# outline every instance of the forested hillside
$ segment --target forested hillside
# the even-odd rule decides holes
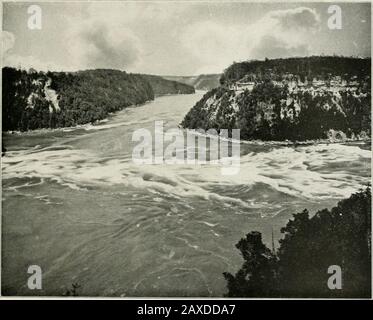
[[[192,86],[182,83],[175,81],[163,79],[163,78],[159,76],[149,75],[142,75],[150,84],[153,89],[155,96],[160,96],[168,94],[191,94],[195,92],[194,88]]]
[[[163,79],[159,77],[147,76],[136,74],[129,74],[123,71],[105,69],[89,70],[69,73],[61,72],[38,72],[33,70],[27,71],[6,67],[2,69],[3,92],[2,105],[3,131],[18,130],[23,131],[42,128],[52,128],[65,127],[94,122],[105,118],[109,113],[121,110],[129,106],[145,103],[156,96],[165,94],[194,93],[194,88]]]
[[[309,58],[294,58],[247,62],[233,64],[224,73],[221,78],[221,86],[208,92],[190,111],[185,117],[181,125],[187,128],[218,129],[229,129],[236,128],[241,129],[241,139],[280,140],[301,140],[327,138],[370,138],[371,107],[370,59],[327,57],[311,57]]]

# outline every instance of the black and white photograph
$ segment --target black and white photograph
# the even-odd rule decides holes
[[[2,1],[2,51],[1,106],[2,122],[1,190],[1,295],[5,297],[112,298],[256,298],[371,299],[371,11],[371,2],[216,1]]]

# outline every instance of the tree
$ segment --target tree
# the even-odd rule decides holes
[[[241,252],[244,262],[241,268],[234,276],[229,273],[224,273],[228,290],[227,296],[236,297],[370,297],[371,293],[371,190],[369,185],[366,189],[353,194],[347,199],[341,201],[331,210],[325,209],[318,211],[311,219],[307,210],[302,211],[294,216],[281,231],[285,235],[280,241],[280,246],[276,254],[272,253],[262,242],[260,232],[250,232],[245,239],[241,239],[236,246]],[[342,271],[343,285],[342,290],[330,290],[326,284],[330,275],[326,272],[331,265],[339,265]]]
[[[251,297],[259,296],[264,297],[269,297],[274,294],[276,274],[276,270],[275,266],[276,258],[268,248],[263,244],[261,234],[258,232],[253,231],[248,234],[236,244],[236,248],[240,250],[241,254],[245,261],[241,269],[234,276],[229,273],[224,273],[224,276],[228,283],[228,288],[229,292],[227,296],[234,297],[240,297],[244,296]]]

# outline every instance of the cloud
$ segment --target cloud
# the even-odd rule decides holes
[[[67,49],[73,65],[77,68],[83,69],[86,68],[110,68],[124,70],[137,64],[140,60],[142,50],[140,41],[131,30],[120,25],[114,25],[109,22],[98,21],[93,19],[87,19],[77,27],[73,26],[68,32],[66,36],[68,43]]]
[[[41,60],[38,58],[31,55],[21,55],[13,52],[13,48],[16,42],[16,39],[13,33],[6,31],[2,31],[2,63],[4,66],[8,66],[26,70],[33,68],[37,70],[45,71],[52,70],[63,70],[63,67],[59,66],[54,63],[52,63],[47,59]]]
[[[169,22],[172,20],[176,20],[189,9],[189,5],[182,5],[170,2],[164,3],[143,3],[134,1],[110,6],[103,2],[103,3],[94,2],[89,5],[87,9],[87,16],[101,21],[107,21],[109,16],[112,23],[126,25],[133,25],[137,23],[141,24],[148,22],[154,23]]]
[[[253,57],[262,58],[264,57],[269,58],[287,57],[296,56],[306,56],[309,52],[308,45],[304,44],[293,45],[286,42],[273,36],[267,35],[262,37],[258,45],[252,49],[251,54]]]
[[[2,31],[2,65],[7,66],[24,69],[35,68],[39,70],[47,70],[47,65],[43,62],[36,58],[32,56],[22,56],[13,52],[13,48],[15,44],[16,39],[13,33],[6,31]]]
[[[218,68],[222,70],[232,62],[233,57],[237,57],[237,53],[243,50],[239,48],[243,45],[242,29],[240,33],[235,26],[227,27],[212,21],[205,21],[196,23],[185,28],[180,37],[181,45],[185,47],[187,51],[186,55],[190,55],[195,62],[195,65],[200,65],[201,67],[195,73],[208,73]]]
[[[279,26],[285,29],[318,29],[320,22],[320,17],[317,13],[316,10],[305,7],[300,7],[293,9],[273,11],[269,13],[269,17],[277,21]]]
[[[220,72],[234,61],[292,56],[309,54],[312,35],[319,32],[320,19],[315,9],[304,7],[282,10],[269,11],[256,21],[250,23],[242,19],[233,22],[218,15],[206,17],[198,5],[183,5],[171,3],[142,3],[128,2],[110,6],[96,2],[81,6],[81,10],[69,6],[64,8],[63,21],[64,25],[59,28],[54,25],[48,29],[42,30],[39,34],[33,33],[28,39],[24,34],[20,34],[20,39],[27,40],[30,46],[18,43],[14,48],[16,39],[12,33],[8,32],[3,33],[4,60],[6,64],[14,66],[31,67],[42,70],[62,70],[69,71],[93,68],[112,68],[136,72],[186,74],[213,73]],[[60,16],[53,11],[51,17],[56,17],[61,24]]]
[[[319,32],[320,18],[315,10],[305,7],[299,7],[294,9],[278,10],[269,12],[256,22],[247,25],[239,24],[224,26],[215,21],[198,22],[186,28],[181,37],[184,46],[203,67],[197,71],[203,73],[216,72],[217,66],[221,71],[235,61],[251,59],[258,59],[295,56],[304,55],[308,55],[310,51],[308,41],[310,34]]]
[[[133,26],[127,26],[126,24],[133,24],[135,17],[140,14],[140,11],[133,12],[131,11],[127,14],[128,20],[122,10],[115,10],[115,6],[109,10],[105,10],[107,6],[100,9],[98,5],[94,10],[88,9],[81,13],[66,15],[66,23],[64,27],[59,29],[54,38],[49,38],[48,47],[53,47],[54,50],[46,51],[46,55],[39,59],[38,50],[26,53],[12,50],[15,43],[15,36],[10,32],[4,31],[2,35],[3,49],[3,64],[8,66],[19,67],[26,69],[32,67],[38,70],[72,71],[93,68],[110,68],[124,70],[131,68],[135,70],[137,65],[141,62],[142,50],[142,45],[140,40],[135,34]],[[146,13],[148,16],[156,13],[152,12],[153,11]],[[60,51],[55,50],[60,47]]]
[[[255,32],[256,38],[251,48],[251,58],[261,59],[265,57],[271,58],[295,56],[304,56],[310,54],[309,43],[310,35],[320,30],[320,18],[315,10],[305,7],[297,7],[299,8],[272,11],[265,15],[254,27],[259,31]]]
[[[15,42],[15,37],[13,33],[6,31],[2,31],[2,51],[3,56],[7,54],[14,46]]]

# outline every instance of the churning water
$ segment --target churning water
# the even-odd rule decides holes
[[[88,125],[74,128],[18,134],[4,134],[4,142],[8,151],[2,159],[3,196],[2,203],[2,285],[4,294],[21,295],[61,295],[75,283],[79,283],[79,295],[98,296],[222,296],[225,291],[224,271],[235,272],[243,262],[234,244],[249,231],[261,230],[265,242],[270,244],[272,228],[276,239],[280,238],[280,229],[293,214],[307,208],[312,212],[318,209],[334,206],[339,199],[347,197],[370,181],[371,147],[364,144],[324,144],[292,147],[269,144],[242,144],[240,174],[232,176],[223,176],[218,165],[137,165],[132,162],[132,132],[140,127],[154,131],[154,121],[163,120],[167,128],[176,127],[190,108],[201,98],[201,92],[193,95],[164,96],[144,105],[126,109],[98,125]],[[39,265],[43,272],[43,290],[36,292],[27,289],[27,267],[34,264]]]

